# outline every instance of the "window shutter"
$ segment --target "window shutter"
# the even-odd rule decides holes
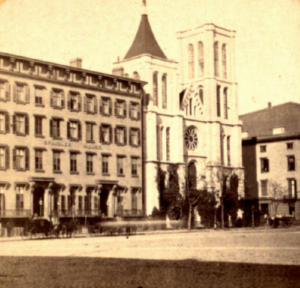
[[[80,122],[78,122],[78,140],[81,140],[82,138],[82,127]]]
[[[104,142],[102,129],[102,125],[100,125],[99,130],[99,139],[100,143],[103,143]]]
[[[109,115],[112,115],[112,101],[113,100],[109,99]]]
[[[30,163],[29,158],[30,160],[29,155],[29,150],[27,147],[25,150],[25,169],[28,170],[30,169],[30,164],[29,166]]]
[[[25,95],[25,101],[26,103],[30,103],[30,90],[29,86],[26,86],[25,89],[26,93],[25,91],[26,94]]]
[[[110,143],[114,142],[113,141],[113,131],[112,126],[109,126],[109,135]]]
[[[115,143],[117,143],[117,128],[116,126],[114,130],[115,138]]]
[[[50,94],[50,107],[53,107],[53,92],[51,89]]]
[[[123,115],[125,119],[127,116],[127,111],[126,106],[126,102],[125,101],[123,102],[124,114]]]
[[[138,136],[138,144],[140,147],[141,139],[141,134],[140,136],[141,132],[140,134],[140,129],[138,129],[137,138]]]
[[[10,99],[10,84],[8,83],[5,84],[6,88],[6,100],[9,101]]]
[[[87,96],[84,96],[84,112],[88,111],[87,110]]]
[[[13,101],[16,102],[17,102],[17,87],[15,83],[13,86]]]
[[[29,135],[29,118],[26,114],[25,119],[25,134],[28,135]]]
[[[13,169],[16,169],[16,150],[14,147],[13,152]]]
[[[9,133],[10,131],[10,118],[9,114],[6,113],[5,116],[5,129],[6,133]]]
[[[5,152],[6,153],[5,158],[6,166],[5,164],[7,170],[8,169],[10,168],[10,152],[9,154],[10,150],[9,152],[9,147],[6,147]]]
[[[140,120],[140,105],[137,105],[137,120]]]
[[[65,106],[65,94],[63,90],[61,93],[61,108],[63,108],[64,110]]]
[[[19,206],[20,200],[20,194],[16,194],[16,210],[19,210],[19,208],[20,204]]]
[[[100,111],[100,115],[102,115],[102,111],[103,107],[102,109],[103,104],[103,100],[104,99],[100,98],[100,108],[99,106],[100,110],[99,113]]]
[[[53,120],[50,120],[49,125],[50,133],[50,137],[53,137]]]
[[[81,111],[82,109],[82,98],[80,94],[78,94],[78,110]]]
[[[13,132],[15,135],[16,131],[16,115],[13,115]]]
[[[97,105],[98,107],[97,101],[98,103],[97,98],[97,96],[95,96],[94,99],[94,113],[97,113]]]
[[[129,144],[131,147],[132,143],[132,128],[129,128]]]
[[[71,98],[70,100],[71,96],[68,92],[68,96],[67,107],[70,111],[71,107],[71,103],[70,105]]]
[[[115,101],[114,106],[115,110],[114,108],[114,112],[115,116],[118,116],[117,111],[117,101]]]
[[[132,105],[133,104],[129,103],[129,111],[128,115],[129,113],[129,118],[131,118],[131,113]]]
[[[70,122],[67,122],[67,139],[70,139],[71,138],[70,133]]]
[[[124,136],[124,145],[128,144],[127,143],[127,130],[124,126],[123,130]]]

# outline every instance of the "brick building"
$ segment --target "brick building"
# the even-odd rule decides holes
[[[8,54],[0,53],[0,211],[1,221],[5,225],[10,219],[14,226],[21,225],[24,220],[34,215],[51,218],[56,222],[61,218],[74,217],[82,218],[99,216],[112,217],[116,215],[127,217],[131,216],[136,217],[144,214],[142,187],[141,110],[141,102],[144,82],[114,75],[110,75],[82,69],[80,59],[76,59],[68,66]]]

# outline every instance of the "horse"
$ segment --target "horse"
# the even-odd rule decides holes
[[[74,236],[75,231],[77,231],[78,227],[78,221],[74,219],[71,220],[65,224],[66,230],[66,234],[67,238],[70,238]]]

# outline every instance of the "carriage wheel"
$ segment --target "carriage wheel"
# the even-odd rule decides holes
[[[30,236],[29,237],[30,239],[34,239],[38,237],[38,233],[37,235],[36,230],[35,228],[32,228],[29,233]]]
[[[21,233],[21,238],[24,240],[28,240],[30,237],[30,232],[23,230],[22,235]]]

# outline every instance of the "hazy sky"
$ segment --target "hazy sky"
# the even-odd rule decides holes
[[[149,20],[155,35],[161,47],[169,59],[179,60],[177,47],[176,32],[191,28],[197,27],[205,23],[212,23],[225,28],[236,30],[236,63],[237,81],[239,85],[239,113],[241,114],[266,107],[269,100],[274,105],[289,101],[300,102],[300,0],[161,0],[147,0]],[[57,1],[41,0],[0,0],[0,51],[68,65],[70,59],[77,57],[83,58],[83,68],[104,72],[111,73],[112,63],[124,57],[132,42],[137,31],[142,10],[142,0],[61,0]]]

